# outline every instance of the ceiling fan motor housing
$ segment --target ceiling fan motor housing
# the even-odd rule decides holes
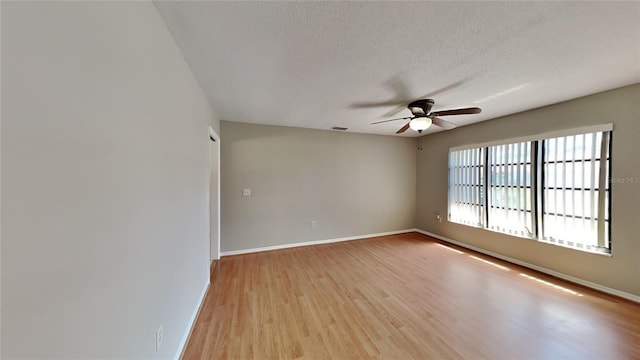
[[[408,108],[414,116],[424,116],[428,115],[431,109],[435,102],[431,99],[421,99],[412,102],[407,106]]]

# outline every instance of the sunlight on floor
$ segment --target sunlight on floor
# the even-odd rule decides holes
[[[549,286],[567,293],[578,296],[584,296],[577,292],[562,286],[558,285],[552,283],[524,273],[520,273],[519,275],[533,281]],[[507,267],[496,263],[473,255],[468,256],[473,259],[484,263],[503,270],[509,271],[511,270]],[[436,242],[436,245],[447,250],[460,254],[464,254],[464,252],[442,244]]]
[[[503,270],[510,270],[508,267],[486,260],[476,256],[470,255],[470,257],[474,259],[490,265]]]
[[[464,252],[447,246],[445,245],[439,244],[435,244],[450,251],[460,254],[464,254]]]
[[[520,277],[521,276],[526,278],[537,282],[557,289],[570,294],[578,296],[583,296],[583,295],[572,290],[552,283],[523,273],[520,273]]]

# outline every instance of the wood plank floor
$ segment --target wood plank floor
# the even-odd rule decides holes
[[[392,236],[226,257],[217,263],[209,290],[182,359],[538,359],[640,359],[640,305],[604,294],[461,248],[443,244],[416,232]]]

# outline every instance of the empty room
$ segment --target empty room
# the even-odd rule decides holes
[[[0,359],[640,359],[640,2],[426,2],[0,1],[1,65]]]

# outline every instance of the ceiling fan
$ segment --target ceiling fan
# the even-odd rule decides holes
[[[411,112],[412,116],[374,122],[371,124],[376,124],[400,120],[410,120],[395,133],[399,134],[404,132],[410,128],[417,131],[420,133],[425,130],[433,124],[448,129],[455,128],[456,125],[444,120],[437,118],[440,116],[444,116],[470,114],[477,114],[481,112],[481,109],[476,107],[446,110],[431,112],[431,109],[435,103],[433,99],[420,99],[410,103],[407,107]]]

